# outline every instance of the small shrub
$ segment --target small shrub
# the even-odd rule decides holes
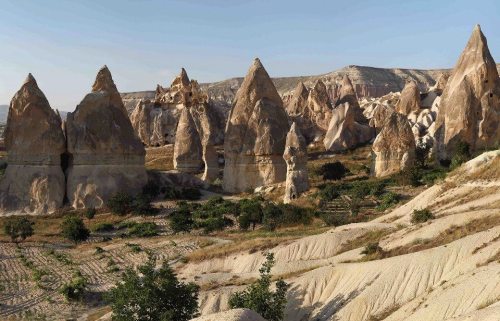
[[[117,193],[117,194],[113,196],[108,200],[107,205],[111,212],[118,215],[125,215],[131,211],[134,200],[134,198],[129,195],[125,193]]]
[[[239,201],[240,209],[239,224],[241,229],[246,230],[251,226],[254,231],[256,224],[262,223],[263,213],[261,203],[261,199],[257,198],[252,199],[243,199]]]
[[[127,236],[132,237],[150,237],[158,235],[158,227],[156,223],[152,222],[145,222],[141,223],[136,223],[132,225],[129,229],[127,233]]]
[[[170,186],[165,188],[165,199],[170,200],[175,200],[179,199],[188,200],[197,200],[201,198],[201,193],[199,189],[195,188],[184,188],[178,189],[174,187]]]
[[[263,224],[266,229],[272,231],[274,231],[279,225],[283,215],[283,212],[281,208],[273,203],[268,203],[264,206],[263,211]]]
[[[114,230],[114,225],[110,223],[100,223],[94,227],[93,230],[95,232],[109,232]]]
[[[374,254],[383,252],[383,249],[380,247],[378,242],[373,242],[375,243],[368,243],[365,247],[361,253],[361,254],[368,255],[372,255]]]
[[[105,251],[102,247],[96,246],[95,249],[95,254],[101,254],[105,252]]]
[[[344,225],[349,223],[349,216],[347,213],[339,212],[341,213],[321,212],[319,216],[328,226],[339,226]]]
[[[84,223],[82,219],[76,216],[66,216],[61,226],[61,232],[64,237],[69,240],[74,242],[76,244],[83,241],[87,240],[90,235],[90,231],[86,228]]]
[[[407,169],[406,169],[397,174],[396,175],[396,182],[398,185],[405,186],[411,186],[416,187],[420,185],[421,173],[419,169],[415,167]]]
[[[23,217],[24,218],[17,218],[9,219],[5,224],[4,229],[5,233],[10,237],[12,242],[16,243],[24,241],[27,238],[33,235],[34,233],[33,227],[34,223],[27,218]]]
[[[87,282],[80,272],[77,272],[73,277],[73,279],[62,287],[61,292],[68,301],[78,301],[82,299],[84,295]]]
[[[194,225],[194,221],[192,217],[192,214],[190,210],[187,206],[184,206],[177,210],[178,211],[173,212],[170,218],[170,226],[172,230],[176,233],[183,232],[190,232]]]
[[[415,224],[419,223],[423,223],[427,221],[435,218],[431,211],[428,209],[423,209],[419,210],[415,209],[412,214],[411,221],[411,222]]]
[[[136,215],[153,215],[157,213],[157,209],[152,206],[150,197],[145,195],[137,195],[139,196],[135,197],[133,201],[131,206],[132,208],[132,213]]]
[[[126,243],[125,245],[130,248],[132,252],[137,253],[142,252],[142,247],[141,249],[140,245],[133,243]]]
[[[337,185],[329,184],[320,190],[319,195],[320,198],[325,201],[331,201],[337,198],[341,195],[340,193],[340,189]]]
[[[157,181],[153,180],[148,180],[147,184],[143,187],[142,192],[143,195],[147,196],[151,199],[153,199],[159,196],[160,194],[160,187]]]
[[[90,220],[94,218],[96,214],[97,211],[96,210],[94,207],[90,207],[85,210],[85,217]]]
[[[393,192],[388,192],[383,195],[380,203],[377,207],[378,212],[379,211],[384,211],[391,207],[395,205],[399,202],[399,195]]]

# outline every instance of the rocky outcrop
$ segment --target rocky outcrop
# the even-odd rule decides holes
[[[294,90],[293,94],[290,100],[286,106],[286,110],[289,116],[293,117],[294,116],[303,116],[307,110],[307,104],[308,106],[307,99],[308,101],[309,92],[302,82],[299,82]]]
[[[182,172],[195,173],[201,169],[202,165],[202,146],[199,134],[188,107],[185,107],[182,111],[177,128],[176,139],[174,146],[174,152],[173,156],[174,168]]]
[[[284,181],[286,176],[286,165],[283,159],[286,137],[289,128],[287,115],[283,107],[282,101],[269,76],[259,59],[255,59],[237,94],[227,123],[224,147],[225,162],[223,188],[227,192],[243,192],[261,186]]]
[[[309,185],[307,165],[307,149],[306,142],[299,129],[296,125],[296,123],[292,123],[290,130],[287,135],[285,149],[283,157],[287,165],[287,170],[285,188],[284,203],[289,203],[300,196],[300,194],[309,189]]]
[[[439,96],[442,95],[443,92],[451,75],[450,72],[443,72],[438,78],[435,85],[431,88],[432,90],[436,91]]]
[[[332,105],[325,84],[319,79],[309,93],[308,100],[309,117],[312,122],[317,129],[318,133],[323,134],[327,131],[328,127],[332,114]]]
[[[417,85],[414,81],[408,81],[405,86],[401,93],[400,99],[396,106],[396,111],[404,115],[408,115],[412,113],[418,113],[420,109],[420,93],[419,89]]]
[[[487,45],[487,41],[477,24],[449,79],[442,95],[438,117],[436,121],[436,138],[438,145],[438,159],[450,159],[457,143],[462,142],[468,143],[472,151],[498,146],[500,139],[500,82],[494,59],[491,55]]]
[[[51,108],[48,101],[43,93],[39,88],[35,79],[30,73],[25,82],[13,98],[10,104],[7,123],[5,131],[5,145],[8,156],[8,166],[0,183],[0,212],[14,212],[26,214],[44,214],[51,213],[62,206],[65,193],[65,178],[61,166],[61,156],[65,150],[65,140],[61,125],[62,123],[60,116]]]
[[[175,131],[179,116],[179,110],[164,109],[149,100],[140,100],[130,116],[131,123],[137,135],[146,146],[162,146],[166,144],[171,143],[175,140]]]
[[[367,125],[360,124],[355,120],[356,114],[356,107],[351,106],[348,102],[343,104],[338,106],[334,109],[328,129],[324,139],[324,145],[326,150],[337,152],[353,148],[361,144],[369,142],[373,137],[373,129]]]
[[[377,104],[375,108],[374,109],[369,121],[369,125],[375,129],[376,134],[378,134],[382,129],[384,125],[392,114],[393,113],[395,112],[393,108],[387,105],[383,104]]]
[[[66,123],[67,153],[66,157],[69,164],[67,171],[67,196],[70,203],[74,208],[101,207],[110,197],[119,192],[125,192],[132,195],[140,192],[147,179],[144,163],[145,151],[141,142],[135,134],[121,99],[108,68],[105,66],[99,71],[91,93],[87,94],[74,112],[68,114]]]
[[[415,150],[416,146],[414,136],[408,120],[405,116],[399,113],[392,113],[382,130],[377,136],[372,146],[373,154],[373,174],[377,177],[381,177],[397,173],[410,168],[414,165],[415,159]]]

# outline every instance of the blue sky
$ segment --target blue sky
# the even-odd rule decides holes
[[[490,49],[496,61],[500,61],[500,1],[463,0],[451,1],[405,1],[399,0],[355,1],[207,0],[152,1],[100,0],[31,0],[0,0],[0,104],[8,103],[28,73],[32,72],[54,108],[72,111],[90,89],[97,71],[102,65],[107,64],[120,91],[151,90],[159,83],[167,86],[183,66],[187,69],[189,76],[202,82],[213,81],[244,75],[252,59],[258,55],[272,76],[284,76],[321,74],[352,64],[382,67],[430,68],[453,67],[475,24],[480,23],[489,43]]]

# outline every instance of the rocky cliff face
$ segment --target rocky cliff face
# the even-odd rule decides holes
[[[438,158],[443,159],[450,159],[455,146],[458,142],[465,142],[469,144],[472,150],[482,149],[497,146],[500,142],[500,78],[494,60],[489,51],[486,39],[481,30],[477,24],[449,79],[443,92],[436,125],[436,138],[438,145]]]
[[[25,214],[45,214],[53,212],[62,205],[65,192],[65,178],[61,166],[61,156],[65,150],[65,139],[62,129],[62,122],[60,117],[50,106],[44,94],[39,88],[35,79],[30,73],[21,88],[12,99],[9,110],[7,125],[5,132],[5,144],[8,155],[8,165],[5,174],[0,183],[0,211],[14,211]]]
[[[66,125],[67,147],[69,166],[67,170],[67,196],[71,205],[75,208],[100,207],[112,196],[119,192],[125,192],[134,195],[140,192],[147,179],[144,163],[145,151],[141,142],[135,134],[122,101],[107,67],[103,67],[99,72],[92,88],[92,92],[85,96],[74,112],[68,114]]]

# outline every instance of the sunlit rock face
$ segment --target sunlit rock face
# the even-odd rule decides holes
[[[181,114],[177,128],[173,159],[175,169],[182,172],[193,173],[200,171],[202,164],[202,147],[200,137],[188,107],[185,107]]]
[[[34,78],[30,73],[20,89],[13,98],[10,105],[5,135],[5,145],[8,155],[8,166],[0,183],[0,212],[14,212],[28,214],[44,214],[51,213],[62,206],[65,193],[65,178],[61,166],[61,156],[65,150],[65,140],[62,128],[62,122],[58,113],[54,112],[45,96],[38,86]]]
[[[288,119],[280,96],[276,90],[274,85],[259,59],[255,59],[246,76],[237,94],[227,123],[224,147],[225,162],[223,188],[227,192],[243,192],[261,186],[285,181],[286,173],[286,165],[283,159],[286,137],[289,128]]]
[[[356,111],[359,107],[352,106],[348,103],[345,103],[338,106],[333,110],[331,120],[323,142],[326,150],[337,152],[346,150],[368,142],[373,139],[374,130],[370,126],[358,123],[356,120]]]
[[[415,160],[415,150],[416,146],[414,136],[408,120],[404,115],[394,112],[390,116],[381,131],[377,136],[372,147],[374,159],[373,164],[373,174],[377,177],[382,177],[397,173],[403,170],[411,168],[414,164]]]
[[[67,157],[69,161],[67,172],[67,196],[70,203],[74,208],[100,207],[112,196],[119,192],[123,192],[133,195],[139,193],[147,181],[147,177],[144,165],[145,150],[140,139],[136,136],[110,72],[107,67],[103,67],[98,74],[91,93],[87,94],[74,112],[68,114],[66,124],[67,148]]]
[[[436,125],[437,156],[441,159],[450,159],[458,142],[468,143],[472,151],[497,146],[500,142],[500,81],[495,62],[489,51],[486,39],[481,30],[478,24],[474,30],[451,75],[442,94]]]
[[[420,92],[418,87],[415,81],[409,80],[405,85],[401,93],[400,99],[396,106],[396,111],[407,116],[413,113],[418,113],[421,107],[420,104]]]

